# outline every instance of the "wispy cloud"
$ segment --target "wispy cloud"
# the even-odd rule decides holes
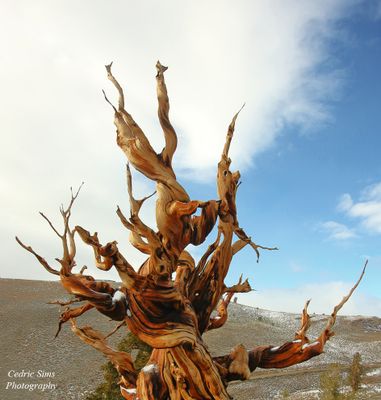
[[[24,232],[23,239],[45,249],[55,249],[54,237],[43,234],[39,219],[31,217],[32,212],[42,209],[51,215],[67,195],[67,188],[85,179],[86,185],[75,213],[75,222],[102,233],[103,241],[117,239],[121,246],[127,242],[127,234],[119,228],[115,215],[115,204],[126,204],[124,170],[125,156],[116,148],[112,111],[104,101],[100,90],[104,87],[115,102],[115,90],[107,79],[103,65],[113,60],[115,74],[125,88],[127,107],[159,151],[163,145],[163,137],[157,121],[154,68],[157,58],[170,67],[166,75],[171,104],[171,118],[179,134],[179,149],[174,161],[176,169],[193,180],[214,177],[226,130],[231,118],[245,100],[247,105],[237,124],[237,136],[230,149],[235,168],[248,168],[258,154],[271,146],[286,124],[291,124],[303,131],[327,122],[330,118],[329,105],[342,86],[342,72],[335,62],[330,40],[339,36],[338,27],[356,2],[351,0],[325,0],[300,4],[297,0],[242,1],[237,4],[227,1],[206,1],[179,2],[174,0],[134,2],[116,1],[114,8],[105,2],[80,1],[50,2],[37,0],[32,3],[27,1],[7,2],[0,15],[2,58],[0,113],[0,130],[3,134],[0,151],[2,202],[1,213],[2,227],[0,233],[4,245],[12,249],[3,260],[3,275],[36,278],[47,275],[28,268],[32,261],[29,254],[22,254],[10,238],[16,233]],[[128,257],[135,266],[141,262],[132,248],[127,248]],[[136,188],[140,179],[135,177]]]
[[[329,239],[340,240],[340,241],[349,239],[353,238],[357,236],[356,232],[352,229],[343,224],[333,221],[327,221],[320,224],[321,231],[322,230],[329,234]]]
[[[8,56],[2,64],[4,81],[2,87],[5,94],[7,109],[22,108],[23,120],[4,115],[6,128],[22,132],[32,128],[39,132],[23,139],[30,150],[40,151],[41,140],[49,130],[59,137],[63,151],[73,139],[97,155],[101,152],[90,140],[90,132],[100,137],[113,128],[106,123],[107,110],[99,91],[106,86],[112,99],[114,92],[101,69],[104,63],[114,59],[114,71],[125,88],[128,107],[159,150],[163,143],[156,121],[156,104],[153,75],[156,56],[170,66],[167,77],[171,103],[171,118],[178,130],[181,141],[175,164],[184,173],[203,170],[203,174],[193,174],[192,179],[213,176],[228,123],[244,101],[247,105],[237,124],[237,137],[232,146],[232,157],[237,167],[243,169],[250,165],[256,155],[272,145],[285,125],[291,124],[303,131],[314,129],[330,119],[329,105],[343,84],[343,71],[337,67],[329,45],[331,38],[340,36],[337,22],[346,15],[355,1],[334,1],[304,2],[303,7],[295,0],[279,1],[243,2],[238,6],[228,1],[191,2],[186,5],[175,1],[163,1],[158,8],[154,2],[120,4],[119,12],[113,14],[108,6],[98,2],[96,6],[85,1],[73,8],[70,2],[55,6],[37,0],[32,7],[26,2],[4,8],[4,51]],[[57,114],[70,115],[70,121],[65,120]],[[24,97],[21,106],[19,95],[21,91]],[[71,148],[73,157],[77,156],[75,148]],[[55,124],[54,118],[60,118],[60,124]],[[149,18],[147,9],[156,17]],[[124,17],[130,15],[127,25]],[[90,5],[92,12],[90,18],[88,11]],[[332,68],[320,68],[324,64]]]
[[[351,195],[347,193],[342,195],[338,205],[338,210],[346,214],[347,216],[358,219],[362,228],[371,233],[381,234],[381,182],[366,187],[362,192],[360,198],[357,202],[352,199]]]

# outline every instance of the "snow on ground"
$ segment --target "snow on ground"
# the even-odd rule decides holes
[[[376,368],[378,369],[375,369],[367,373],[366,372],[366,376],[368,376],[368,377],[381,375],[381,368]]]

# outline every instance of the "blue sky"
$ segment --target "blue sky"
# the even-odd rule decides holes
[[[280,246],[279,254],[263,254],[262,263],[254,267],[249,253],[242,256],[242,264],[253,266],[245,269],[255,282],[254,286],[258,291],[279,286],[283,288],[294,288],[309,283],[323,284],[328,281],[354,281],[367,257],[369,261],[369,267],[360,291],[381,299],[381,195],[372,200],[379,209],[370,217],[378,221],[372,228],[364,226],[365,217],[355,217],[340,209],[339,204],[343,194],[349,194],[355,203],[360,201],[366,189],[378,184],[381,189],[381,81],[379,77],[381,69],[381,20],[374,20],[366,13],[359,12],[341,23],[341,27],[349,36],[343,43],[331,43],[330,49],[333,59],[343,70],[343,85],[337,97],[329,103],[331,120],[313,132],[302,135],[294,126],[286,126],[273,147],[257,157],[255,165],[243,178],[240,195],[244,205],[240,211],[241,221],[251,219],[259,240],[267,244]]]
[[[371,4],[367,5],[339,23],[341,38],[331,40],[328,44],[328,61],[319,67],[330,72],[330,68],[340,69],[341,80],[339,89],[324,102],[329,117],[316,127],[305,131],[294,125],[284,125],[280,135],[270,148],[256,157],[254,164],[243,176],[239,194],[239,213],[241,224],[247,226],[258,242],[267,246],[279,246],[280,252],[262,252],[261,262],[256,264],[250,249],[237,256],[230,273],[231,283],[243,270],[258,292],[251,297],[252,305],[264,293],[273,293],[276,298],[271,307],[282,310],[282,294],[295,297],[293,291],[300,291],[305,295],[305,286],[316,284],[311,295],[319,296],[319,285],[324,296],[324,288],[341,291],[337,298],[348,288],[348,283],[355,280],[361,270],[365,259],[369,259],[369,267],[359,292],[374,298],[370,313],[380,311],[381,281],[381,192],[373,199],[363,200],[364,192],[375,187],[381,189],[381,81],[379,77],[381,69],[381,21],[370,14]],[[349,194],[355,203],[375,202],[376,211],[368,217],[357,217],[339,207],[342,197]],[[376,221],[371,227],[366,226],[367,219]],[[200,188],[188,181],[191,188],[196,192]],[[277,296],[277,288],[287,289]],[[239,141],[239,122],[235,139]],[[245,296],[241,296],[240,301],[245,301]]]
[[[124,156],[115,146],[111,112],[99,92],[104,87],[112,100],[116,96],[105,76],[103,65],[114,59],[114,72],[126,89],[129,109],[158,150],[163,144],[156,117],[154,65],[158,57],[169,69],[166,76],[170,95],[172,120],[178,132],[180,146],[174,161],[179,177],[193,198],[206,199],[216,197],[214,177],[226,130],[233,114],[246,102],[238,121],[232,151],[233,164],[243,174],[238,196],[239,222],[258,243],[281,248],[278,252],[263,252],[257,265],[253,251],[245,248],[233,262],[227,281],[233,283],[242,271],[257,291],[240,297],[241,302],[265,308],[298,312],[307,298],[312,297],[311,310],[328,313],[357,279],[365,260],[369,257],[369,267],[361,286],[343,313],[381,315],[381,124],[380,109],[381,87],[381,5],[380,1],[340,0],[299,2],[294,0],[280,1],[196,1],[183,4],[172,0],[135,2],[115,1],[113,9],[104,1],[59,1],[54,3],[22,1],[5,6],[0,20],[3,74],[0,78],[4,96],[0,99],[1,149],[1,240],[8,250],[4,256],[0,276],[33,279],[52,278],[13,242],[15,233],[50,260],[60,255],[60,245],[36,212],[43,211],[59,224],[58,206],[68,197],[68,188],[86,182],[73,216],[73,222],[100,232],[103,241],[116,240],[136,267],[144,259],[127,245],[127,235],[114,216],[116,203],[127,209],[124,175]],[[136,193],[145,195],[151,191],[151,185],[135,174]],[[77,263],[91,265],[91,255],[87,248],[79,248]],[[148,223],[154,224],[152,201],[143,212]],[[118,277],[91,270],[97,278]],[[197,258],[202,249],[193,249]]]

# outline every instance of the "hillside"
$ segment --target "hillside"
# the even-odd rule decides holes
[[[60,309],[58,305],[45,304],[49,301],[68,298],[58,282],[52,282],[0,279],[0,290],[1,356],[2,360],[0,372],[1,380],[0,398],[11,400],[47,399],[52,400],[72,399],[81,400],[103,379],[100,367],[104,362],[103,356],[84,344],[72,334],[68,326],[64,326],[58,338],[54,339]],[[268,399],[282,398],[282,393],[286,390],[291,394],[290,399],[301,399],[318,398],[319,376],[330,363],[337,362],[345,368],[349,365],[355,353],[360,352],[365,369],[364,384],[360,398],[381,399],[381,319],[357,316],[353,317],[339,316],[335,330],[336,336],[327,344],[326,353],[305,363],[283,370],[259,370],[254,373],[249,381],[232,383],[228,390],[235,400]],[[235,344],[242,343],[248,348],[258,345],[267,344],[278,345],[291,338],[299,325],[299,315],[293,314],[267,311],[231,303],[229,320],[225,327],[206,334],[206,340],[213,355],[226,354]],[[79,326],[89,324],[107,334],[115,324],[95,311],[91,311],[79,319]],[[44,384],[57,385],[54,390],[42,390],[11,389],[12,381],[16,384]],[[314,315],[309,336],[318,335],[327,317],[320,315]],[[123,334],[121,330],[110,338],[110,343],[115,343],[121,340]],[[29,372],[34,373],[33,377],[24,376]],[[15,376],[15,372],[19,373],[22,377]]]

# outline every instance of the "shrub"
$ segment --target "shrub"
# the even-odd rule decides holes
[[[360,386],[361,382],[361,376],[363,372],[363,368],[361,364],[361,355],[357,352],[355,354],[350,368],[348,380],[353,392],[357,392]]]
[[[119,374],[111,362],[108,362],[101,367],[104,373],[104,382],[99,385],[93,393],[86,397],[86,400],[124,400],[121,394],[118,382],[119,380]],[[128,335],[121,341],[117,347],[119,351],[123,351],[130,353],[134,350],[138,350],[134,365],[137,371],[144,367],[149,359],[152,349],[146,344],[139,340],[136,336],[129,332]]]
[[[341,375],[340,368],[338,364],[332,364],[327,370],[327,371],[321,374],[320,379],[321,400],[335,400],[343,398],[339,390],[343,383]]]

